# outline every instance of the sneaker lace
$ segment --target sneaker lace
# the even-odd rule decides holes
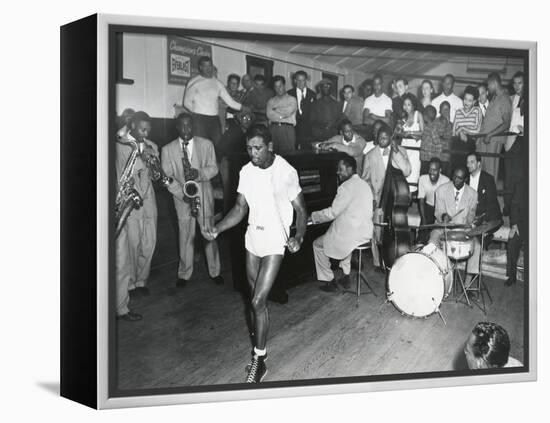
[[[259,360],[255,355],[252,360],[251,364],[247,378],[246,383],[251,383],[255,382],[256,375],[258,370]]]

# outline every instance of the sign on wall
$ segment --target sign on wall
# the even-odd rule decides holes
[[[201,42],[190,40],[186,38],[172,36],[168,36],[168,55],[168,84],[184,85],[193,77],[198,74],[198,59],[202,56],[212,57],[212,49],[210,45]]]

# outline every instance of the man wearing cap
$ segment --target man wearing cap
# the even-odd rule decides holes
[[[331,96],[331,92],[332,82],[327,79],[323,79],[319,82],[318,86],[320,90],[320,98],[312,105],[311,112],[312,135],[314,141],[325,141],[338,133],[337,128],[338,123],[343,114],[342,113],[339,102]]]

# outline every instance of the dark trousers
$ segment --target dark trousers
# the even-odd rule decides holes
[[[311,129],[311,125],[308,120],[303,118],[299,118],[298,113],[297,114],[297,122],[295,127],[296,137],[296,149],[305,150],[311,150],[312,148],[311,144],[312,140]]]
[[[269,128],[271,135],[273,144],[274,152],[277,153],[283,153],[285,152],[294,151],[295,149],[296,138],[294,126],[289,124],[271,124]]]
[[[524,171],[523,162],[524,164],[523,148],[524,138],[518,136],[510,149],[504,153],[506,157],[504,159],[504,192],[510,192],[503,195],[504,205],[504,215],[509,215],[512,197],[512,190],[517,182],[524,177]]]
[[[421,225],[429,224],[433,224],[435,221],[435,216],[434,214],[435,210],[434,206],[429,205],[425,203],[424,208],[426,220],[425,221],[421,221]],[[430,236],[431,230],[429,229],[418,230],[417,243],[427,244]]]
[[[193,113],[193,127],[194,135],[208,139],[214,144],[216,151],[218,151],[219,143],[222,135],[221,130],[221,126],[220,119],[218,115],[212,116]]]
[[[512,281],[516,281],[517,267],[517,262],[519,258],[521,248],[524,242],[522,236],[515,234],[513,238],[509,239],[507,245],[507,275]],[[520,228],[520,233],[522,233],[521,230]]]

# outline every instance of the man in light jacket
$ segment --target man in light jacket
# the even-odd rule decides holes
[[[313,223],[333,222],[326,233],[314,241],[313,246],[318,281],[326,283],[320,288],[327,292],[337,292],[338,288],[334,279],[334,274],[331,268],[331,259],[340,261],[340,266],[344,274],[341,282],[344,288],[348,289],[350,285],[350,270],[351,256],[354,249],[372,238],[373,230],[373,198],[370,186],[357,175],[357,164],[354,158],[350,156],[344,156],[338,163],[338,177],[341,183],[331,206],[325,209],[313,212],[310,217]]]

